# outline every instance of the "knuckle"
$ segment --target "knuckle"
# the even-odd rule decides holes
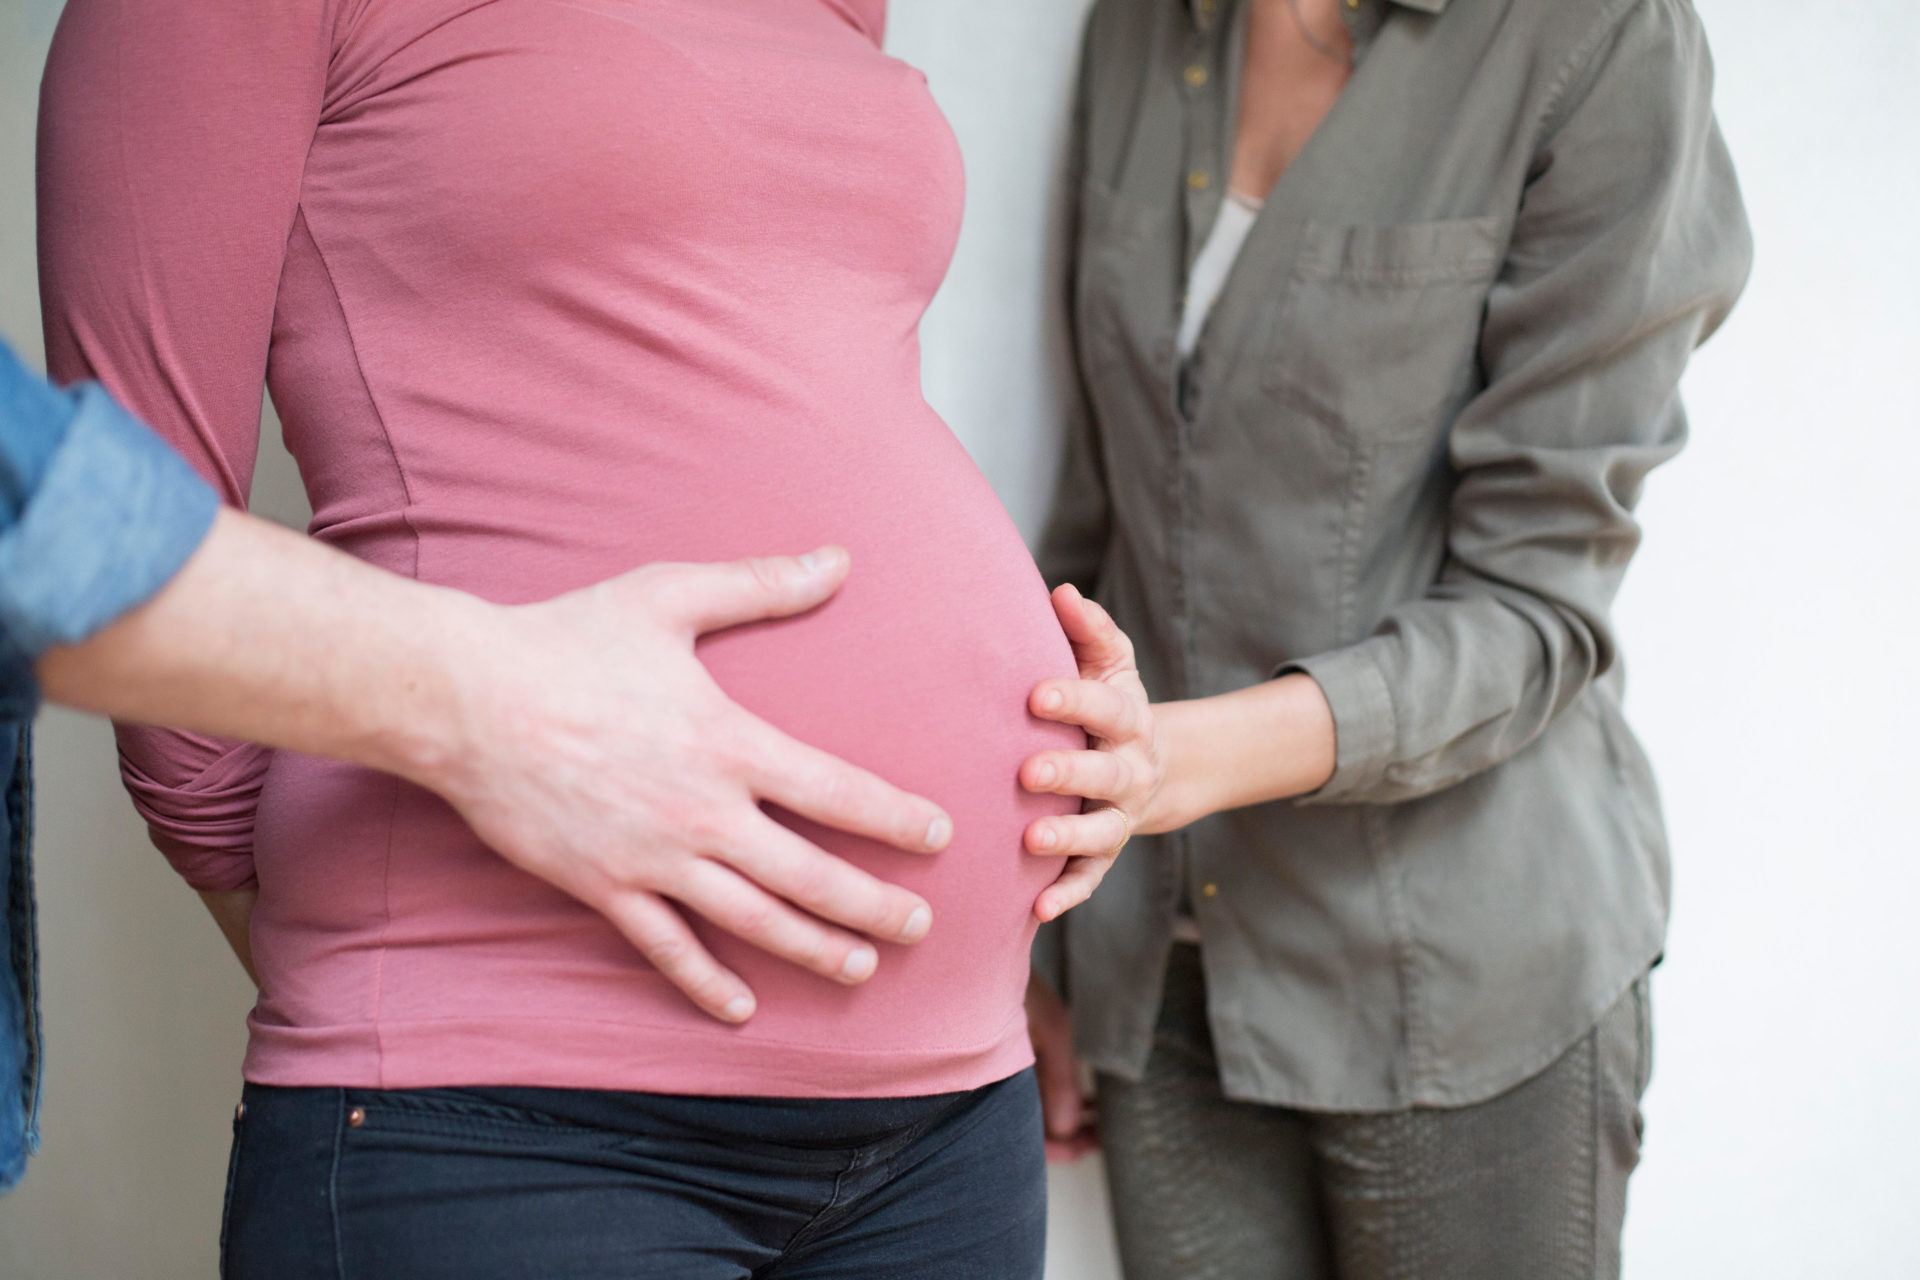
[[[784,568],[785,562],[772,557],[754,557],[745,562],[746,569],[756,585],[763,591],[770,594],[783,594],[788,585],[789,578]]]
[[[716,714],[698,727],[716,766],[729,779],[740,779],[753,776],[762,769],[778,767],[777,753],[767,750],[750,717],[741,713]]]
[[[856,785],[841,771],[822,771],[803,780],[804,791],[811,806],[819,812],[841,815],[850,814],[856,807]]]
[[[807,930],[793,941],[793,957],[800,963],[826,976],[839,976],[850,948],[841,945],[831,936],[819,930]]]
[[[780,922],[778,913],[766,899],[756,897],[730,904],[726,909],[726,921],[730,931],[743,938],[765,938],[774,932]]]
[[[666,591],[683,578],[682,565],[670,562],[652,562],[633,571],[632,580],[642,590],[653,593]]]
[[[640,596],[657,610],[676,618],[690,611],[693,584],[685,565],[661,563],[647,566],[638,572],[636,585]]]
[[[685,976],[693,963],[693,945],[689,939],[672,934],[656,934],[648,937],[642,947],[643,955],[656,969],[670,976]]]
[[[738,835],[738,825],[729,815],[712,805],[694,805],[683,815],[682,825],[689,845],[696,852],[705,855],[717,854],[735,847]]]
[[[817,910],[832,905],[836,896],[845,897],[844,893],[836,894],[832,878],[821,868],[810,862],[787,876],[784,891],[793,901],[811,910]]]
[[[645,888],[666,897],[683,900],[690,889],[693,881],[694,858],[687,855],[679,855],[665,859],[647,876]]]

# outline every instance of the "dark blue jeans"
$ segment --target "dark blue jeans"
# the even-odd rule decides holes
[[[224,1280],[820,1280],[1038,1280],[1043,1267],[1046,1187],[1037,1091],[1030,1071],[975,1091],[915,1099],[764,1100],[525,1088],[378,1090],[247,1086],[238,1112],[221,1249]]]

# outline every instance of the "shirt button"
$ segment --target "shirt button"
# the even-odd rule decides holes
[[[1202,887],[1202,892],[1203,896],[1211,898],[1217,895],[1218,891],[1218,885],[1214,882],[1206,882]]]
[[[347,1117],[349,1127],[357,1128],[363,1126],[367,1117],[364,1108],[356,1107],[350,1110]]]
[[[1189,66],[1185,69],[1184,76],[1186,83],[1193,88],[1203,87],[1208,81],[1208,70],[1203,66],[1196,64]]]
[[[1210,184],[1210,177],[1208,173],[1196,170],[1191,172],[1187,176],[1187,184],[1193,191],[1201,191],[1207,189]]]

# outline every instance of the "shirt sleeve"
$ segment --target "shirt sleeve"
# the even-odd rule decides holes
[[[70,0],[57,28],[42,86],[38,180],[41,282],[49,368],[58,380],[94,378],[159,432],[231,505],[245,505],[255,462],[268,348],[284,250],[296,214],[304,161],[322,110],[337,0]],[[196,889],[222,890],[251,884],[253,812],[270,753],[254,746],[159,730],[121,726],[122,771],[157,845]]]
[[[1691,352],[1723,321],[1744,284],[1751,260],[1751,239],[1732,166],[1711,111],[1711,61],[1696,17],[1679,0],[1650,0],[1609,21],[1570,59],[1548,113],[1505,261],[1488,299],[1479,348],[1486,385],[1461,413],[1449,439],[1456,486],[1451,502],[1447,559],[1438,583],[1422,598],[1395,609],[1362,643],[1288,665],[1317,679],[1332,706],[1338,737],[1336,773],[1309,801],[1388,802],[1414,798],[1452,785],[1509,758],[1535,739],[1618,660],[1610,609],[1641,533],[1633,513],[1648,473],[1681,449],[1686,423],[1676,388]]]
[[[52,645],[78,643],[157,592],[181,567],[206,536],[219,502],[212,490],[147,429],[124,412],[97,385],[59,393],[27,370],[0,344],[0,630],[6,715],[25,714],[33,702],[31,662]]]

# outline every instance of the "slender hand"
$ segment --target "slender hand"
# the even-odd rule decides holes
[[[1041,1097],[1048,1160],[1067,1163],[1099,1148],[1094,1113],[1083,1094],[1079,1061],[1074,1050],[1068,1008],[1046,979],[1035,973],[1030,976],[1026,1004],[1029,1032],[1036,1059],[1036,1071]]]
[[[1032,852],[1081,855],[1036,907],[1045,921],[1088,897],[1129,835],[1173,831],[1212,813],[1310,793],[1328,782],[1335,768],[1336,736],[1331,710],[1318,684],[1305,674],[1291,674],[1221,696],[1146,705],[1130,642],[1100,607],[1066,584],[1054,593],[1054,605],[1079,659],[1082,679],[1044,682],[1035,689],[1031,704],[1035,715],[1084,727],[1094,740],[1092,751],[1039,753],[1023,764],[1021,781],[1028,790],[1087,797],[1095,806],[1080,816],[1037,820],[1028,830],[1027,845]]]
[[[1029,853],[1069,858],[1062,875],[1036,900],[1035,913],[1043,923],[1086,900],[1104,877],[1162,786],[1163,766],[1152,712],[1136,666],[1132,645],[1104,610],[1068,584],[1053,592],[1054,607],[1076,656],[1080,679],[1042,681],[1031,694],[1030,708],[1037,717],[1080,726],[1093,738],[1092,750],[1039,752],[1023,763],[1019,779],[1028,791],[1084,797],[1090,806],[1080,815],[1036,819],[1024,834]]]
[[[840,982],[862,982],[878,965],[871,939],[916,942],[932,925],[927,903],[824,852],[763,813],[761,801],[912,853],[936,852],[951,839],[951,820],[935,805],[783,735],[727,699],[693,653],[700,633],[813,609],[839,589],[851,566],[843,550],[717,565],[654,565],[542,604],[507,608],[390,575],[267,523],[224,511],[206,542],[162,593],[82,644],[49,652],[36,667],[49,698],[81,709],[339,758],[390,771],[442,794],[507,861],[559,887],[604,914],[661,972],[709,1014],[734,1022],[752,1015],[753,994],[700,943],[675,903],[772,953]],[[252,891],[208,896],[223,929],[243,942]]]

